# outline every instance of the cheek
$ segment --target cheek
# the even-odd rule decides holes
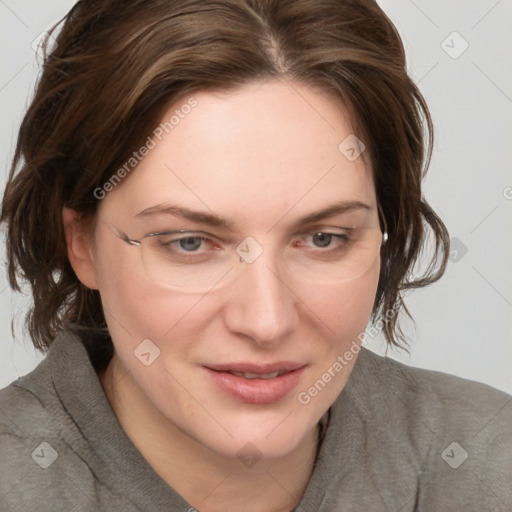
[[[315,360],[300,390],[295,398],[300,405],[301,414],[313,425],[317,420],[337,398],[344,387],[356,362],[361,342],[358,336],[365,331],[372,310],[378,283],[380,265],[376,264],[369,272],[360,278],[336,287],[331,286],[329,290],[316,289],[316,294],[309,293],[307,304],[315,314],[310,316],[315,318],[313,328],[315,345],[314,350]]]
[[[170,330],[182,327],[179,323],[198,302],[198,298],[158,287],[153,283],[149,282],[143,270],[138,247],[110,247],[105,240],[104,251],[97,257],[97,271],[100,295],[108,326],[114,340],[123,340],[123,347],[129,339],[129,346],[136,345],[145,339],[151,339],[160,340],[166,334],[170,335]],[[110,255],[116,254],[115,261]]]
[[[379,279],[380,265],[378,261],[372,269],[363,276],[353,281],[341,284],[337,286],[331,286],[324,289],[319,288],[315,291],[309,291],[304,302],[325,325],[327,334],[334,347],[341,349],[352,342],[366,327],[372,311]]]
[[[359,336],[365,332],[373,307],[379,276],[380,265],[377,265],[363,277],[335,288],[331,287],[330,292],[322,293],[318,292],[316,296],[310,295],[311,308],[322,313],[318,315],[314,328],[318,337],[320,325],[328,327],[320,335],[322,342],[317,339],[319,345],[314,349],[317,357],[307,380],[307,387],[301,390],[302,394],[297,397],[299,403],[304,404],[312,403],[312,408],[308,411],[312,418],[319,417],[336,399],[344,387],[357,359],[361,342]],[[319,381],[326,384],[317,387]]]

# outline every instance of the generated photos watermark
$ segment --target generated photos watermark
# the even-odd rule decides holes
[[[169,134],[198,104],[197,100],[192,96],[188,101],[179,108],[175,109],[174,114],[170,117],[168,121],[162,122],[152,133],[152,135],[148,136],[144,145],[137,150],[133,152],[131,157],[112,175],[110,179],[105,182],[102,187],[97,187],[93,192],[94,197],[99,200],[104,199],[108,192],[112,191],[145,157],[156,147],[159,141],[162,141],[165,134]]]
[[[361,350],[361,345],[364,346],[368,344],[368,340],[375,337],[383,330],[386,323],[396,316],[399,310],[401,305],[400,301],[396,301],[394,305],[371,326],[357,336],[352,342],[351,346],[344,353],[339,355],[329,368],[306,390],[300,392],[297,397],[299,402],[303,405],[309,404],[313,398],[317,396],[334,378],[342,372],[354,358]]]

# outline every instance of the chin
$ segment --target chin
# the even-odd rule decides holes
[[[305,433],[296,429],[288,431],[283,431],[279,435],[271,436],[271,439],[261,432],[257,432],[252,429],[247,429],[240,432],[240,434],[231,439],[225,440],[221,445],[216,442],[208,443],[209,449],[229,458],[239,460],[243,463],[249,462],[247,466],[251,466],[251,460],[269,460],[276,459],[287,456],[296,449],[305,436]]]
[[[316,418],[298,418],[295,411],[290,407],[281,411],[257,417],[253,414],[240,414],[239,418],[233,417],[228,421],[223,422],[224,427],[230,434],[218,436],[209,444],[211,449],[232,458],[239,458],[253,455],[263,459],[273,459],[285,456],[294,450],[306,437],[317,424]]]

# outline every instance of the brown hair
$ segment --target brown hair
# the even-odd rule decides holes
[[[77,210],[86,219],[93,219],[98,200],[92,191],[102,186],[144,141],[158,123],[163,111],[180,97],[199,90],[212,89],[228,91],[257,79],[278,78],[310,85],[334,92],[349,108],[355,133],[366,145],[365,157],[371,162],[378,201],[390,236],[381,250],[382,268],[371,320],[399,306],[411,317],[403,301],[404,290],[425,286],[440,278],[446,266],[449,242],[445,226],[422,196],[421,183],[430,162],[433,142],[432,120],[422,95],[407,74],[404,49],[397,30],[374,0],[90,0],[78,2],[63,20],[55,48],[46,57],[33,100],[23,120],[5,193],[0,220],[8,224],[7,247],[9,283],[18,292],[20,277],[30,282],[34,302],[25,320],[35,347],[45,349],[61,330],[80,326],[83,342],[107,330],[99,293],[81,285],[68,261],[62,217],[63,205]],[[435,243],[425,272],[415,279],[411,271],[427,241],[428,227]],[[389,345],[404,346],[406,339],[394,315],[382,325]],[[105,334],[100,366],[107,363],[113,347]]]

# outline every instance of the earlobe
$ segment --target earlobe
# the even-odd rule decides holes
[[[74,210],[64,207],[62,215],[67,246],[67,252],[70,263],[78,278],[85,286],[91,289],[98,289],[96,270],[91,248],[90,234],[87,232],[79,214]]]

